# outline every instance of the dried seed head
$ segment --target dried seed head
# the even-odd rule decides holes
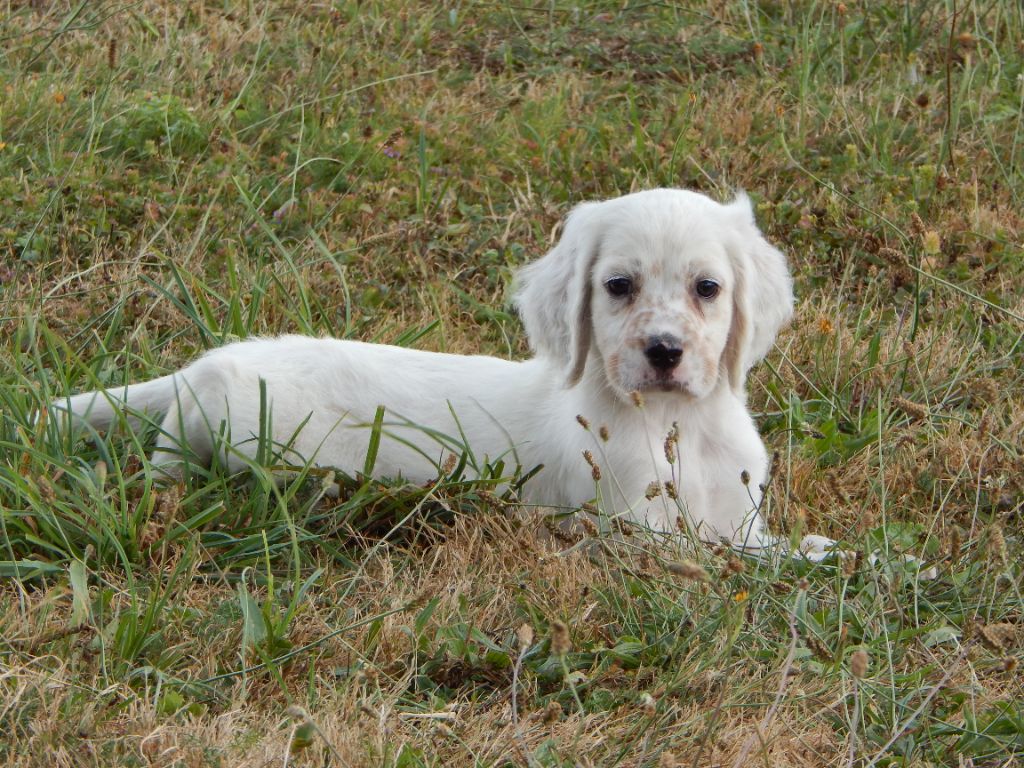
[[[893,401],[898,407],[915,420],[923,420],[927,418],[928,414],[927,408],[906,398],[900,397],[896,397]]]
[[[576,418],[577,422],[585,429],[589,431],[590,427],[589,421],[582,415],[577,415]]]
[[[592,477],[595,482],[599,482],[601,479],[601,471],[598,465],[594,464],[592,467]]]
[[[900,267],[904,265],[904,258],[901,252],[893,248],[884,246],[878,249],[878,254],[888,265],[896,267]]]
[[[913,234],[922,237],[925,231],[925,226],[919,215],[915,212],[911,212],[910,217],[910,228]]]
[[[651,500],[661,495],[662,489],[660,484],[656,482],[651,482],[647,487],[645,493],[645,497],[647,500]]]
[[[972,398],[976,398],[980,403],[991,404],[997,401],[1000,396],[1000,391],[998,385],[994,379],[987,377],[982,377],[971,383],[971,394]]]
[[[993,524],[988,530],[986,546],[986,551],[992,562],[999,567],[1005,566],[1008,562],[1008,555],[1006,542],[1000,524]]]
[[[680,562],[670,562],[666,567],[669,572],[679,576],[687,580],[700,581],[707,581],[709,576],[706,570],[698,564],[689,560],[685,560]]]
[[[605,442],[609,441],[610,434],[607,426],[602,424],[599,428],[599,436],[602,441]]]
[[[740,479],[743,485],[747,486],[750,482],[750,473],[745,469],[740,472]]]
[[[582,455],[585,460],[589,466],[594,467],[595,463],[592,452],[588,449],[582,450]]]
[[[442,473],[445,475],[450,475],[456,467],[458,463],[458,459],[455,454],[449,453],[446,458],[442,466]]]
[[[829,662],[834,659],[827,645],[815,635],[809,632],[804,639],[807,646],[814,656],[819,660]]]
[[[961,550],[962,547],[961,532],[959,528],[956,527],[952,529],[950,537],[950,560],[955,563],[959,561],[962,553]]]
[[[108,68],[112,70],[116,68],[117,62],[117,42],[116,38],[111,37],[108,42],[107,53],[107,58]]]
[[[523,652],[533,645],[534,638],[534,631],[532,626],[528,623],[524,623],[517,629],[517,642],[519,651]]]
[[[587,515],[581,515],[579,519],[580,524],[588,536],[592,537],[596,537],[599,535],[599,531],[598,527],[592,518]]]
[[[730,556],[722,570],[722,578],[727,578],[733,575],[739,574],[745,572],[745,567],[743,562],[738,557]]]
[[[665,457],[669,464],[674,464],[676,457],[676,452],[675,445],[671,432],[664,442],[664,451]]]
[[[569,630],[567,625],[560,620],[556,620],[551,623],[550,629],[551,631],[551,653],[559,657],[564,656],[571,650],[571,643]]]
[[[664,489],[666,494],[669,498],[674,500],[678,498],[678,492],[675,483],[671,481],[666,481],[664,485]]]
[[[561,719],[563,713],[562,706],[556,701],[553,700],[548,703],[543,712],[543,723],[550,726],[557,722]]]
[[[642,393],[638,391],[633,391],[629,394],[634,405],[638,408],[644,408],[644,399]]]
[[[543,521],[544,527],[551,536],[563,544],[570,546],[579,542],[580,537],[572,534],[566,531],[559,525],[555,521],[552,517],[545,517]]]
[[[865,252],[875,254],[881,246],[881,241],[878,236],[870,232],[861,233],[862,237],[862,247]]]
[[[673,464],[678,454],[679,432],[678,422],[674,422],[665,439],[663,448],[666,459],[669,464]]]
[[[850,670],[854,677],[860,679],[864,678],[867,674],[869,666],[869,657],[866,651],[862,649],[858,649],[851,654],[850,661]]]

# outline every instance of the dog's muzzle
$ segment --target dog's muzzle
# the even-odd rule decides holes
[[[648,338],[644,354],[651,366],[662,375],[670,374],[679,364],[683,355],[682,342],[676,337],[666,334]]]

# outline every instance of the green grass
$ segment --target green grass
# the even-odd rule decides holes
[[[348,765],[352,766],[1011,765],[1023,755],[1021,517],[1024,506],[1024,300],[1024,56],[1024,13],[1017,2],[523,3],[159,4],[9,3],[0,16],[0,197],[0,762],[11,765]],[[777,463],[769,495],[774,529],[828,533],[856,550],[918,553],[940,572],[926,583],[896,559],[854,568],[732,561],[706,548],[684,554],[711,576],[679,565],[681,539],[658,543],[647,532],[560,540],[495,493],[516,467],[501,465],[476,483],[457,465],[427,488],[345,477],[340,499],[324,498],[325,474],[310,467],[281,487],[261,468],[236,478],[213,466],[176,488],[159,487],[146,459],[153,427],[73,438],[34,418],[40,404],[71,392],[170,372],[203,350],[252,334],[326,334],[456,352],[524,356],[527,344],[505,300],[512,270],[545,251],[553,228],[573,203],[657,185],[688,186],[721,198],[742,187],[755,198],[760,225],[789,256],[799,293],[797,319],[750,381],[750,401]],[[551,646],[557,621],[570,635]]]

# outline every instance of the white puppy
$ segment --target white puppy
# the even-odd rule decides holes
[[[597,498],[602,509],[670,532],[682,513],[702,537],[762,542],[761,491],[768,465],[766,451],[745,404],[745,375],[771,348],[777,332],[792,316],[792,284],[783,254],[763,239],[745,195],[724,206],[694,192],[661,188],[576,207],[569,216],[559,242],[547,255],[519,271],[516,299],[535,357],[520,363],[484,356],[459,356],[349,341],[292,336],[244,341],[211,351],[179,372],[149,382],[74,396],[55,404],[97,428],[107,428],[124,408],[165,414],[152,463],[170,475],[181,471],[183,457],[206,463],[216,454],[233,469],[265,456],[269,437],[280,462],[313,463],[354,473],[363,469],[378,406],[386,408],[373,474],[422,482],[435,477],[448,454],[469,450],[478,469],[499,459],[526,470],[544,466],[524,487],[525,502],[573,508]],[[675,488],[678,501],[651,491]],[[673,451],[665,447],[669,432],[677,436]],[[830,542],[814,536],[819,551]]]

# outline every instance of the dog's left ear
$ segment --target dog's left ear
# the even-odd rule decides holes
[[[573,209],[566,221],[559,241],[544,257],[520,269],[516,276],[514,300],[525,327],[531,349],[539,356],[555,359],[566,372],[566,386],[574,386],[583,374],[591,344],[592,332],[591,305],[592,293],[591,280],[600,240],[599,211],[603,203],[583,203]]]
[[[765,357],[770,350],[778,333],[792,318],[794,301],[792,280],[784,254],[769,243],[757,227],[751,202],[745,193],[740,193],[734,201],[724,208],[735,236],[731,249],[732,267],[735,275],[733,318],[724,358],[724,362],[733,388],[740,392],[743,388],[746,376],[751,367]]]

